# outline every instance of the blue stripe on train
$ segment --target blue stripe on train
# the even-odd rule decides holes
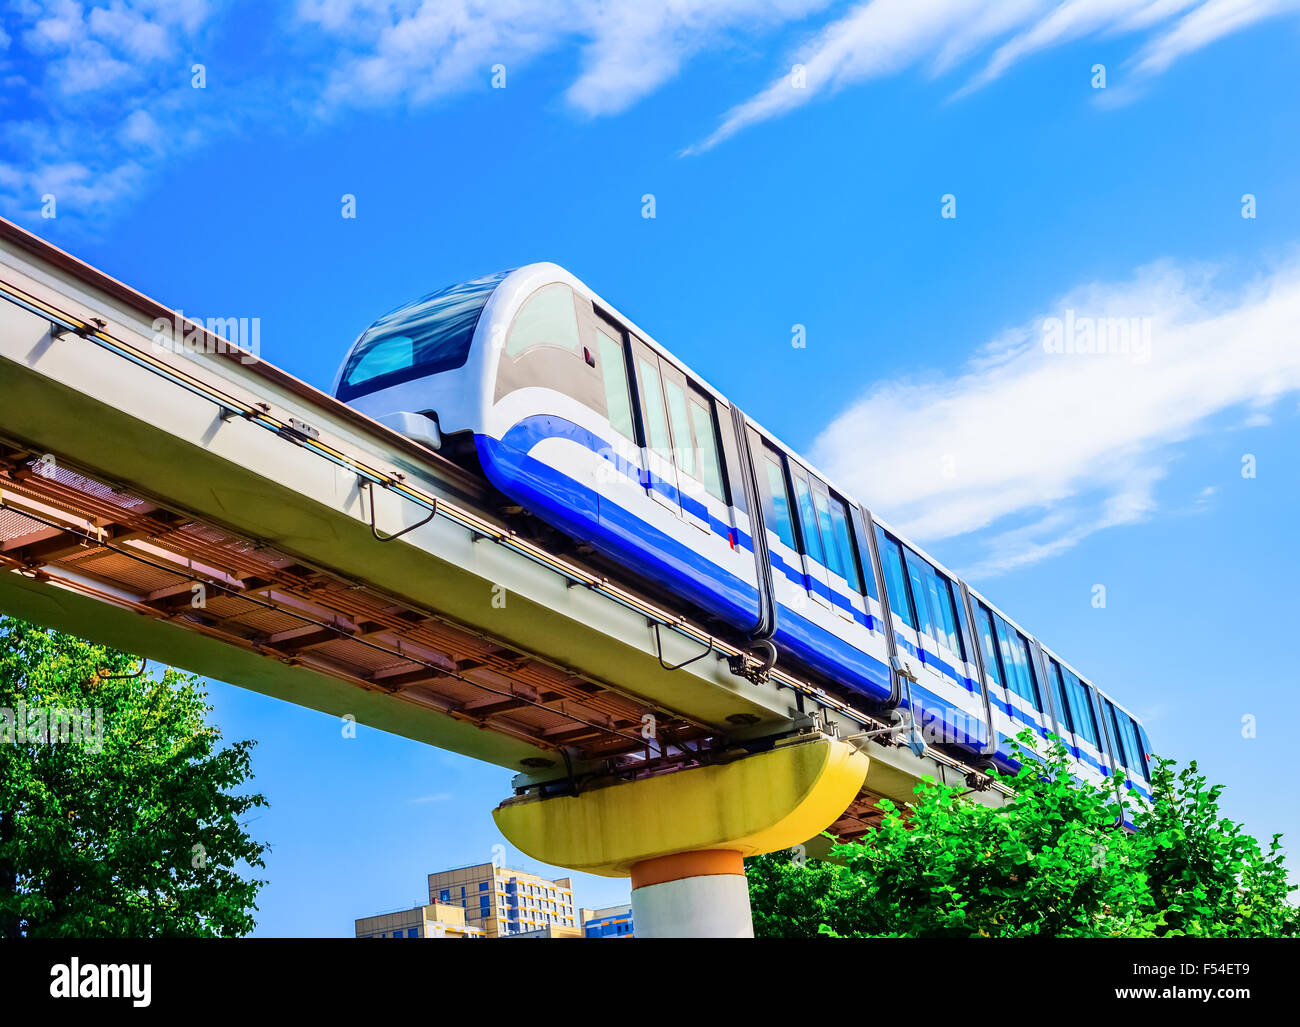
[[[600,494],[525,452],[545,439],[563,438],[602,456],[639,486],[643,472],[611,457],[614,449],[587,429],[556,415],[531,415],[507,431],[504,442],[476,433],[475,439],[481,463],[495,486],[561,530],[590,544],[610,558],[630,564],[640,573],[686,598],[742,631],[757,618],[757,591],[752,585]],[[775,643],[803,664],[881,703],[892,695],[889,671],[885,663],[781,604]],[[919,685],[912,687],[917,719],[929,735],[978,753],[984,751],[988,735],[983,720]],[[752,538],[709,514],[707,506],[651,474],[651,487],[681,502],[685,510],[708,522],[713,533],[727,540],[736,535],[738,546],[752,552]],[[840,608],[851,609],[856,623],[878,631],[876,619],[853,608],[846,598],[795,569],[774,553],[772,566],[806,589],[810,584]],[[968,692],[976,692],[975,682],[938,657],[923,650],[918,656]],[[994,700],[1014,718],[1023,720],[1025,716]],[[915,649],[901,637],[898,641],[910,652]]]
[[[568,534],[582,540],[743,631],[757,619],[757,589],[676,538],[647,523],[627,509],[546,464],[488,436],[476,435],[476,446],[485,472],[496,487]],[[888,665],[781,604],[775,643],[810,667],[881,703],[892,694]],[[930,704],[937,710],[944,705],[937,695]],[[513,430],[506,438],[517,438]]]
[[[704,503],[656,475],[619,458],[614,447],[589,430],[560,416],[542,414],[525,417],[508,431],[500,443],[526,455],[541,441],[558,438],[578,444],[606,460],[617,472],[642,487],[647,487],[681,506],[685,512],[707,523],[712,534],[734,543],[735,547],[753,553],[752,535],[715,517]],[[879,631],[884,629],[873,616],[854,607],[849,597],[832,589],[825,583],[804,573],[802,569],[792,565],[777,553],[769,552],[771,567],[804,590],[814,592],[836,607],[851,614],[855,621],[870,630]]]

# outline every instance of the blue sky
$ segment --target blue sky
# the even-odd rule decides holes
[[[681,0],[669,12],[574,0],[436,3],[321,0],[279,5],[198,2],[16,3],[0,14],[0,211],[190,316],[259,316],[263,357],[324,388],[353,337],[374,317],[431,288],[538,259],[565,265],[882,516],[914,537],[1145,718],[1154,746],[1226,782],[1225,807],[1258,835],[1300,832],[1287,766],[1300,678],[1285,652],[1297,633],[1297,395],[1300,390],[1299,2],[1161,0],[826,2],[822,0]],[[509,772],[366,730],[344,741],[333,719],[214,683],[215,716],[228,738],[256,737],[256,784],[273,802],[251,826],[273,845],[258,934],[349,935],[353,917],[416,903],[428,871],[492,858],[491,807],[508,793]],[[1151,345],[1097,354],[1049,352],[1044,326],[1068,318],[1123,318]],[[580,877],[580,904],[625,900],[627,884]],[[341,217],[342,195],[356,196],[356,219]],[[807,348],[791,347],[793,325],[806,326]],[[643,195],[654,194],[656,218],[642,218]],[[955,197],[956,218],[941,217],[944,195]]]

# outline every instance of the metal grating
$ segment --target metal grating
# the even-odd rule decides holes
[[[644,768],[649,750],[638,732],[644,714],[653,712],[675,740],[655,750],[679,762],[697,751],[681,746],[720,743],[707,728],[670,716],[601,682],[583,679],[534,655],[504,647],[433,612],[414,609],[393,597],[300,565],[290,556],[178,512],[166,510],[66,468],[34,473],[35,458],[0,445],[0,544],[0,569],[36,572],[47,579],[275,658],[296,662],[368,689],[377,689],[496,731],[583,759],[603,760],[615,772],[619,764]],[[205,583],[205,603],[195,608],[191,584]],[[83,585],[87,578],[107,588]]]

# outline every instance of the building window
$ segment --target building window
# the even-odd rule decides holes
[[[419,929],[414,927],[407,930],[407,938],[415,938],[419,937]]]

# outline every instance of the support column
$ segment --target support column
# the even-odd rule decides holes
[[[753,938],[753,929],[748,889],[741,853],[735,850],[705,850],[660,857],[635,864],[631,868],[633,922],[636,934],[642,937],[714,937]]]
[[[578,795],[543,798],[524,796],[506,800],[494,812],[494,819],[505,836],[524,853],[548,864],[600,875],[631,878],[634,927],[637,937],[752,937],[753,930],[742,858],[791,847],[818,835],[847,809],[864,783],[869,759],[852,745],[820,737],[780,744],[768,751],[735,760],[631,781],[614,781],[591,786]]]

